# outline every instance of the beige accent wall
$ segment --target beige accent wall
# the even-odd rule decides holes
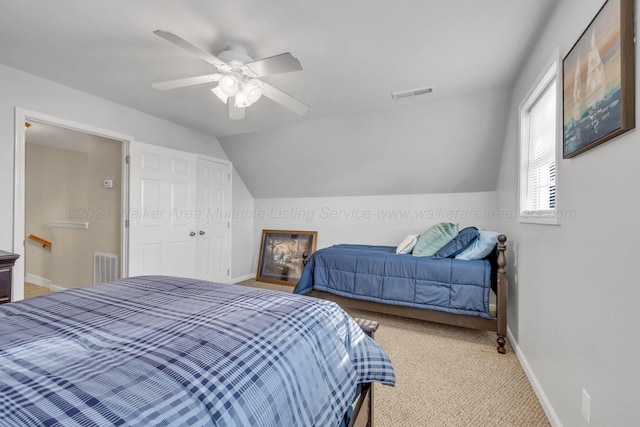
[[[116,254],[120,258],[121,164],[121,146],[119,142],[87,134],[81,152],[61,149],[39,144],[26,143],[26,215],[25,220],[26,236],[34,234],[52,242],[52,248],[47,248],[27,238],[25,242],[25,259],[26,273],[51,281],[55,287],[70,288],[93,283],[93,251]],[[48,221],[63,221],[89,223],[88,229],[50,227]],[[102,188],[104,179],[113,179],[113,189]]]
[[[121,202],[122,184],[121,180],[122,172],[122,144],[118,141],[111,140],[90,135],[91,143],[89,147],[88,205],[96,210],[86,221],[90,223],[89,232],[91,245],[90,250],[91,259],[89,265],[93,266],[93,252],[97,251],[118,255],[118,267],[121,267],[121,217],[122,211]],[[102,182],[107,179],[113,180],[113,188],[105,189]],[[90,280],[93,282],[93,272]]]

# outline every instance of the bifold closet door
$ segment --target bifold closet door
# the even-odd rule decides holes
[[[197,158],[194,154],[138,142],[132,142],[130,149],[130,200],[129,223],[129,276],[159,274],[186,277],[196,277],[196,244],[197,240],[196,217],[196,176]]]
[[[197,160],[197,210],[198,214],[197,225],[198,238],[196,244],[196,271],[197,277],[206,280],[225,283],[230,281],[230,231],[232,215],[231,196],[231,163],[224,161],[199,156]]]

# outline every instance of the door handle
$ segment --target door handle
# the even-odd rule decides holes
[[[203,235],[205,235],[205,232],[201,230],[201,232],[200,230],[198,234],[202,236]]]
[[[190,234],[188,235],[192,237],[196,235],[196,233],[192,231],[189,233]]]

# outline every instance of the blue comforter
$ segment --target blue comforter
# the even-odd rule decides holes
[[[355,396],[358,383],[373,381],[394,384],[395,378],[389,359],[377,343],[365,336],[353,320],[335,304],[287,293],[171,277],[149,276],[81,288],[0,306],[0,426],[102,426],[106,425],[171,426],[337,426]]]
[[[353,245],[342,244],[319,250],[312,254],[294,291],[298,294],[305,294],[314,289],[351,298],[397,305],[438,310],[458,314],[473,315],[491,319],[489,303],[491,284],[491,266],[488,260],[458,260],[450,258],[438,259],[431,257],[417,257],[395,253],[395,247],[385,246]]]

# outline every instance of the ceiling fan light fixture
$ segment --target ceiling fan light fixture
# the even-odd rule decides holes
[[[251,105],[248,100],[245,92],[241,90],[242,91],[238,91],[238,92],[234,98],[234,106],[237,108],[245,108]]]
[[[288,52],[256,60],[249,56],[246,49],[238,46],[229,46],[216,56],[192,44],[173,33],[167,31],[157,30],[153,34],[202,59],[217,68],[217,73],[184,78],[151,84],[154,89],[163,90],[179,88],[218,82],[211,91],[224,103],[228,105],[230,119],[241,119],[245,117],[245,108],[258,101],[263,95],[296,113],[302,115],[309,111],[308,105],[274,87],[260,79],[265,76],[303,70],[300,61]],[[229,98],[234,98],[232,104]]]
[[[262,95],[262,86],[260,81],[256,79],[251,79],[244,85],[243,90],[247,100],[248,104],[250,105],[254,103],[259,100]]]
[[[219,85],[212,89],[211,90],[222,102],[226,104],[228,99],[228,97],[221,89],[220,85]]]
[[[218,88],[219,87],[224,94],[228,96],[235,96],[240,88],[240,81],[234,73],[230,73],[225,75],[220,79]]]

